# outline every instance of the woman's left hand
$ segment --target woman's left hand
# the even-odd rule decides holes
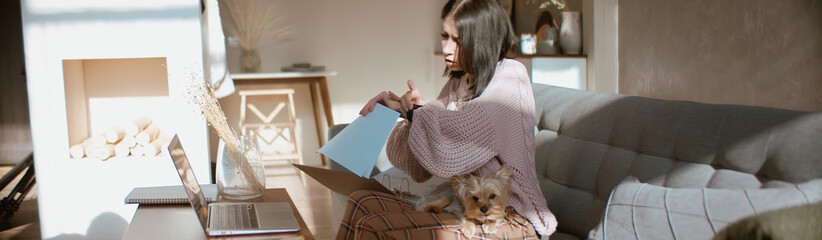
[[[370,100],[368,102],[363,108],[360,112],[360,115],[365,116],[374,110],[375,106],[379,104],[383,105],[389,108],[402,113],[402,106],[400,102],[400,97],[389,91],[385,92],[385,91],[379,94]]]
[[[412,80],[408,80],[407,82],[409,89],[404,95],[400,97],[400,101],[403,111],[406,112],[413,109],[415,105],[423,105],[426,103],[422,97],[420,93],[415,86],[414,82]]]

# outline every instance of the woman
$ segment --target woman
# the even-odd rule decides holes
[[[408,84],[410,90],[400,97],[390,92],[381,93],[369,101],[359,114],[368,115],[378,103],[399,111],[407,118],[395,127],[387,143],[387,151],[390,162],[418,182],[425,181],[433,175],[444,178],[471,174],[483,176],[494,174],[504,163],[512,167],[514,174],[508,206],[527,220],[499,228],[498,234],[506,234],[510,237],[520,233],[522,238],[535,238],[534,229],[543,239],[553,233],[557,225],[555,218],[548,208],[539,186],[534,165],[534,101],[529,79],[523,64],[505,57],[517,42],[506,14],[495,0],[449,0],[444,7],[441,16],[443,20],[442,46],[447,68],[445,74],[450,78],[435,101],[426,103],[410,80]],[[421,235],[442,237],[445,231],[458,234],[458,218],[448,213],[434,214],[414,211],[414,204],[394,196],[372,192],[360,191],[351,195],[336,239],[355,239],[382,236],[406,238],[410,236],[417,238]]]

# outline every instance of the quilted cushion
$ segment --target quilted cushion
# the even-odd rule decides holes
[[[798,184],[782,184],[777,187],[770,187],[754,189],[673,188],[663,187],[640,182],[637,178],[630,176],[617,185],[611,195],[605,210],[604,219],[592,233],[590,238],[597,239],[711,239],[726,226],[742,218],[781,208],[818,203],[822,202],[822,178]]]

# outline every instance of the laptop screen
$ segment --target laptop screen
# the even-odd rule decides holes
[[[200,221],[203,226],[203,229],[206,229],[207,219],[207,201],[190,165],[186,155],[176,133],[168,146],[168,151],[181,179],[184,187],[188,195],[191,205],[195,210]]]

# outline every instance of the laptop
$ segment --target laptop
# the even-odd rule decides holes
[[[195,211],[206,234],[210,236],[222,236],[287,232],[295,232],[300,230],[299,223],[289,202],[257,202],[235,203],[208,203],[196,178],[176,133],[168,147],[168,151],[182,181],[192,207]]]

